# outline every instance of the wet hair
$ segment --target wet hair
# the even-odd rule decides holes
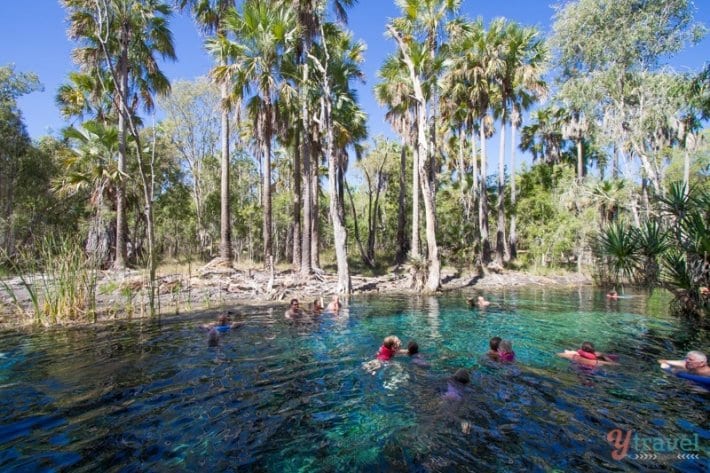
[[[695,358],[696,362],[707,363],[707,357],[704,352],[696,351],[691,351],[687,353],[686,358],[689,357]]]
[[[500,351],[501,351],[505,353],[511,353],[512,351],[512,342],[509,340],[501,340],[499,346]]]
[[[228,312],[226,313],[221,313],[218,317],[217,319],[220,325],[227,325],[227,322],[229,322],[231,317],[229,316],[232,315]]]
[[[390,349],[397,345],[399,341],[399,339],[395,336],[389,336],[384,339],[383,344],[386,347]]]
[[[461,368],[454,373],[453,378],[456,381],[462,384],[467,384],[470,382],[470,378],[469,371],[465,369]]]
[[[294,303],[299,303],[299,300],[296,298],[292,298],[290,302],[290,306],[293,306]]]
[[[490,338],[489,345],[491,350],[494,351],[498,351],[499,345],[501,341],[501,338],[497,336]]]
[[[419,349],[418,345],[415,341],[411,341],[408,343],[407,350],[408,348],[408,353],[410,356],[418,353]]]
[[[596,352],[594,346],[591,342],[587,341],[586,341],[581,344],[580,348],[582,351],[594,354]]]

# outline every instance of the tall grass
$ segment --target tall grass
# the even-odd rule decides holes
[[[18,313],[33,319],[36,323],[51,324],[79,320],[96,322],[96,289],[98,273],[96,262],[86,255],[80,239],[73,237],[56,239],[50,237],[43,239],[35,251],[24,251],[10,261],[11,267],[20,279],[20,285],[29,298],[29,304],[24,302],[25,298],[21,291],[17,291],[4,280],[1,286],[9,296],[15,306]]]

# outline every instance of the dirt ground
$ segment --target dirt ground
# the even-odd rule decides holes
[[[231,305],[254,305],[284,303],[292,298],[299,298],[305,305],[322,297],[326,304],[337,288],[337,275],[333,272],[318,272],[306,278],[291,270],[275,271],[273,275],[262,269],[236,269],[207,265],[191,273],[177,267],[175,272],[162,272],[157,281],[161,314],[185,313],[193,310]],[[144,271],[127,270],[123,271],[106,271],[99,274],[96,286],[96,310],[99,319],[125,318],[128,313],[133,317],[146,316],[148,311],[147,278]],[[488,290],[512,287],[541,286],[572,286],[592,284],[590,277],[576,273],[566,273],[553,276],[541,276],[506,270],[482,274],[464,273],[451,268],[443,268],[441,293],[456,291],[472,295]],[[41,275],[7,278],[0,287],[0,325],[21,325],[33,322],[33,304],[25,284],[41,288],[47,286]],[[416,292],[414,276],[407,267],[391,269],[388,274],[372,277],[352,275],[352,294],[376,293],[387,294],[412,294]],[[80,318],[77,322],[86,322],[86,318]],[[61,323],[72,323],[66,320]]]

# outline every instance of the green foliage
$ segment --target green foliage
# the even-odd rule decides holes
[[[708,311],[710,304],[707,296],[699,288],[710,286],[710,194],[707,190],[696,188],[687,192],[684,183],[671,183],[667,196],[657,198],[664,220],[650,220],[643,223],[639,229],[616,222],[605,229],[600,238],[600,252],[618,282],[620,276],[629,280],[637,280],[650,287],[662,283],[674,293],[675,299],[672,308],[679,312],[698,315]]]
[[[640,261],[640,249],[636,231],[621,224],[615,222],[602,231],[599,237],[602,251],[604,255],[608,258],[607,263],[612,269],[615,284],[620,283],[620,277],[629,279],[633,278]]]
[[[23,297],[12,289],[9,284],[3,281],[3,287],[15,304],[18,311],[22,314],[33,318],[36,323],[53,324],[60,322],[81,320],[92,322],[96,321],[96,292],[98,272],[96,262],[87,257],[81,245],[81,239],[68,237],[59,239],[47,238],[43,240],[36,251],[23,253],[16,259],[21,263],[14,268],[19,274],[22,287],[30,299],[32,310],[28,311],[20,302]]]

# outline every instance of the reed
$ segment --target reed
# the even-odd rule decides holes
[[[18,313],[33,319],[34,323],[55,324],[67,321],[82,320],[96,322],[96,289],[98,272],[96,262],[86,256],[80,239],[74,237],[60,238],[47,237],[41,241],[36,251],[24,251],[10,261],[12,269],[19,277],[21,287],[27,294],[29,304],[24,302],[25,296],[3,280],[2,286],[14,305]]]

